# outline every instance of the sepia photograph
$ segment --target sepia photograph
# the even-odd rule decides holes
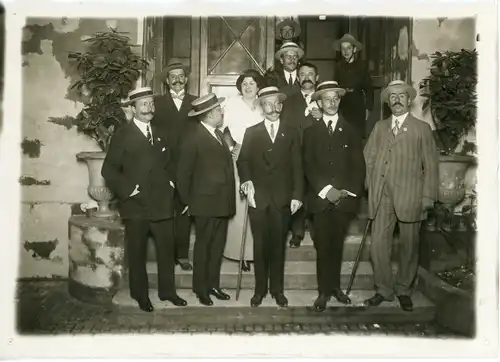
[[[480,35],[477,15],[442,17],[347,15],[325,10],[325,14],[263,15],[171,15],[167,13],[141,17],[78,16],[78,12],[62,16],[27,16],[21,19],[20,70],[20,147],[13,152],[20,153],[19,195],[19,234],[15,282],[14,331],[21,337],[178,335],[263,336],[369,337],[429,340],[474,341],[478,332],[478,192],[479,144],[478,140]],[[6,36],[2,9],[2,52]],[[497,252],[498,235],[489,241]],[[487,287],[498,295],[498,282]],[[3,107],[3,51],[1,83]]]

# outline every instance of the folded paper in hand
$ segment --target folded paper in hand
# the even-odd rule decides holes
[[[311,101],[308,105],[306,109],[305,110],[304,115],[307,117],[311,112],[314,108],[319,108],[316,102],[315,101]]]

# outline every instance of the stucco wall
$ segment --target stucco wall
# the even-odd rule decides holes
[[[133,43],[138,44],[138,19],[109,19],[29,18],[23,32],[22,54],[23,58],[23,120],[22,124],[23,140],[21,147],[23,153],[21,178],[22,190],[22,204],[19,277],[68,277],[68,220],[71,214],[71,208],[90,199],[87,193],[88,175],[86,165],[77,162],[75,155],[79,152],[99,150],[97,143],[85,136],[77,133],[76,129],[50,122],[49,119],[77,115],[83,106],[68,89],[74,79],[75,71],[69,64],[67,55],[69,51],[84,51],[82,40],[96,32],[107,30],[109,26],[128,33]]]

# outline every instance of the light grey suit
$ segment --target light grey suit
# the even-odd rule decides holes
[[[398,135],[394,136],[391,129],[392,117],[379,121],[370,135],[364,150],[366,165],[366,186],[368,190],[369,218],[373,219],[372,234],[371,256],[377,293],[390,300],[394,298],[394,292],[398,295],[410,295],[412,284],[415,278],[418,265],[418,247],[420,223],[425,217],[422,199],[427,198],[436,201],[438,193],[438,153],[430,126],[426,123],[409,114],[401,125]],[[394,284],[390,260],[391,256],[394,229],[397,222],[400,230],[400,250],[398,272]]]

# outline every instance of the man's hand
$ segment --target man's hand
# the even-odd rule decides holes
[[[322,118],[322,113],[320,109],[315,107],[311,110],[311,114],[313,117],[314,118],[318,120]]]
[[[240,186],[240,190],[242,191],[244,195],[248,195],[251,192],[255,192],[254,186],[252,181],[247,181]]]
[[[136,185],[134,190],[133,191],[129,196],[130,197],[132,197],[136,195],[140,192],[139,189],[139,185]]]
[[[295,199],[291,201],[290,207],[291,211],[291,215],[295,214],[302,206],[304,204],[300,201]]]
[[[434,201],[432,199],[425,197],[423,197],[422,202],[422,209],[425,211],[433,208],[434,206]]]
[[[334,204],[337,204],[340,200],[342,196],[342,193],[338,190],[333,187],[328,191],[328,192],[326,196],[329,201]]]

